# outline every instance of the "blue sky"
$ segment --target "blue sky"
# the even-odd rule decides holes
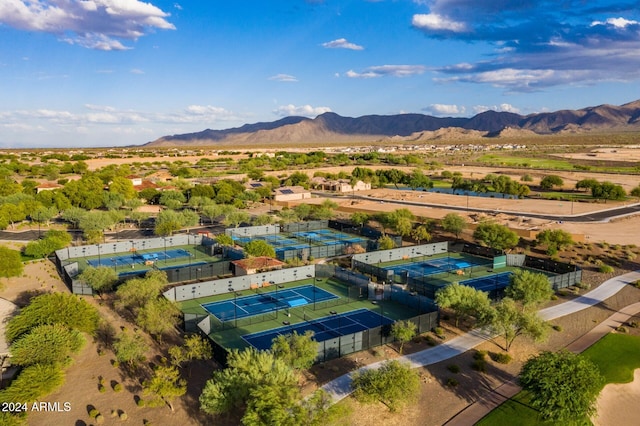
[[[260,121],[272,121],[288,115],[315,116],[327,111],[353,117],[370,114],[424,113],[439,116],[471,116],[488,109],[524,114],[578,108],[606,103],[618,105],[640,98],[640,1],[534,0],[263,0],[149,1],[127,0],[1,0],[0,5],[0,147],[79,147],[141,144],[165,135],[212,129],[222,129]]]

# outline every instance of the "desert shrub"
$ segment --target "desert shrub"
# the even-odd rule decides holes
[[[503,353],[489,352],[489,357],[495,362],[502,364],[507,364],[511,362],[512,358],[509,354]]]
[[[116,392],[120,392],[124,389],[123,388],[121,383],[116,383],[113,388],[114,391]]]
[[[485,360],[487,355],[487,353],[486,351],[478,350],[473,355],[474,360]]]
[[[136,400],[136,405],[139,407],[145,407],[146,405],[146,403],[144,399],[140,398]]]
[[[627,333],[627,331],[628,331],[626,327],[622,326],[618,326],[616,329],[617,332],[622,333]]]
[[[556,324],[552,326],[553,330],[560,332],[562,331],[562,327],[559,325]]]
[[[22,403],[31,403],[39,400],[44,396],[49,394],[61,386],[64,382],[64,373],[60,365],[48,364],[35,364],[24,368],[16,379],[12,382],[10,386],[0,391],[0,401],[19,401]]]
[[[450,372],[456,374],[460,372],[460,368],[459,366],[455,364],[450,364],[452,365],[448,365],[447,368]]]
[[[442,339],[446,338],[445,337],[444,329],[441,327],[435,327],[433,330],[434,334],[438,337]]]
[[[458,386],[459,382],[454,378],[448,378],[446,382],[446,385],[451,387],[455,387]]]
[[[635,287],[640,289],[640,280],[638,280],[634,282],[633,285]]]
[[[486,373],[487,367],[487,363],[485,359],[475,359],[471,366],[473,370],[483,373]]]
[[[128,418],[128,414],[126,412],[122,411],[119,415],[119,419],[123,421],[127,420]]]
[[[558,296],[555,294],[553,294],[550,298],[550,300],[554,301],[557,300],[558,300]]]
[[[580,289],[587,290],[591,288],[591,286],[589,283],[583,282],[578,282],[577,284],[576,282],[576,287],[578,287]]]
[[[432,337],[431,336],[427,336],[426,335],[425,340],[427,344],[427,345],[431,346],[435,346],[437,344],[436,340]]]
[[[98,414],[95,418],[97,424],[103,424],[105,419],[104,420],[104,416],[102,414]]]
[[[637,321],[631,321],[627,323],[628,326],[632,328],[638,328],[639,325]]]
[[[612,273],[614,272],[614,268],[613,267],[609,265],[603,264],[598,269],[599,272],[602,273]]]
[[[106,388],[104,385],[100,384],[99,386],[98,384],[98,389],[100,393],[105,393],[107,389]]]
[[[92,408],[89,412],[89,416],[93,418],[96,418],[100,413],[98,409],[94,408]]]

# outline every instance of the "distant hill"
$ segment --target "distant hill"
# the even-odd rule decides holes
[[[619,106],[603,105],[575,110],[564,110],[533,114],[525,116],[508,112],[485,111],[470,118],[436,117],[421,114],[369,115],[354,118],[341,116],[332,112],[321,114],[314,119],[293,116],[270,122],[261,122],[223,130],[206,130],[199,132],[162,137],[145,145],[152,146],[206,145],[267,145],[281,143],[311,144],[341,141],[415,141],[468,139],[480,137],[513,137],[521,135],[588,132],[601,130],[614,131],[640,131],[640,100]]]

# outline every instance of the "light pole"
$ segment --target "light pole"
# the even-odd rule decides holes
[[[234,327],[237,328],[237,297],[238,293],[236,292],[234,288],[230,287],[229,286],[228,290],[234,293]]]
[[[278,285],[276,285],[274,281],[269,281],[269,284],[275,287],[275,304],[276,320],[278,317],[279,304],[278,295]]]

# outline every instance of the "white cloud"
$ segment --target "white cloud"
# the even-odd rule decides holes
[[[20,30],[49,33],[58,36],[62,41],[88,48],[100,50],[120,50],[129,49],[120,40],[135,40],[144,35],[150,29],[159,29],[172,30],[176,27],[167,20],[170,15],[152,4],[138,0],[1,0],[0,5],[0,23],[7,25]]]
[[[296,82],[299,80],[294,76],[286,74],[278,74],[268,78],[269,80],[285,82]]]
[[[328,107],[314,107],[310,105],[296,106],[292,104],[279,106],[276,110],[272,111],[276,115],[282,117],[293,116],[316,117],[316,116],[327,112],[331,112],[331,109]]]
[[[488,106],[482,105],[477,105],[473,107],[474,112],[477,114],[488,111],[505,112],[509,112],[519,114],[520,110],[512,105],[507,103],[503,103],[499,105]]]
[[[422,110],[426,111],[431,114],[436,115],[455,115],[464,114],[466,110],[465,106],[460,106],[452,104],[432,104]]]
[[[327,48],[338,48],[354,50],[363,50],[365,47],[346,41],[348,40],[344,38],[340,38],[329,42],[322,43],[322,47]]]
[[[404,77],[421,74],[426,71],[426,67],[421,65],[384,65],[380,66],[373,66],[368,68],[362,72],[356,72],[352,70],[347,71],[344,75],[350,78],[376,78],[385,76]]]
[[[466,31],[467,27],[464,23],[454,21],[444,16],[434,13],[427,14],[417,14],[412,17],[412,25],[417,28],[424,30],[435,31],[449,31],[458,33]]]
[[[604,21],[593,21],[591,26],[602,25],[609,25],[618,28],[624,28],[630,25],[636,25],[640,23],[639,21],[633,20],[628,20],[619,16],[618,18],[609,18]]]

